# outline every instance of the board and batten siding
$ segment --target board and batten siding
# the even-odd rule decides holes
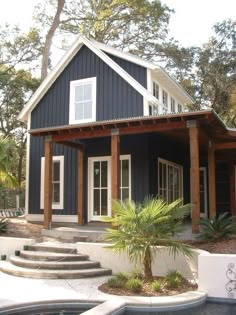
[[[55,126],[69,125],[69,105],[70,81],[93,77],[97,78],[96,113],[96,121],[100,121],[121,118],[134,117],[143,115],[143,96],[141,95],[113,70],[90,50],[84,46],[81,49],[60,75],[45,95],[40,101],[31,114],[31,129]],[[140,82],[146,85],[146,69],[137,65],[126,62],[122,63],[124,68]]]

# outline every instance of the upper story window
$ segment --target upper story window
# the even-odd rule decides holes
[[[175,106],[175,100],[172,96],[171,99],[171,112],[175,112],[176,111]]]
[[[178,112],[182,112],[183,110],[182,105],[180,104],[178,104]]]
[[[168,109],[168,94],[164,89],[162,94],[163,108],[163,113],[167,113]]]
[[[155,96],[158,100],[159,98],[159,85],[155,82],[153,80],[153,96]]]
[[[72,124],[90,122],[96,121],[96,77],[92,77],[94,78],[90,78],[73,81],[70,82],[70,100],[69,119],[69,123]]]

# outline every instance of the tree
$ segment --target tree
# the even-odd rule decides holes
[[[167,246],[169,250],[169,253],[175,256],[178,252],[191,257],[192,253],[191,248],[187,245],[173,239],[174,234],[182,230],[181,226],[182,220],[189,212],[189,205],[184,206],[180,206],[181,200],[177,200],[168,205],[163,200],[155,198],[146,198],[142,204],[135,203],[134,201],[114,201],[113,204],[114,217],[105,219],[106,222],[110,222],[117,229],[107,229],[106,240],[111,243],[110,249],[114,250],[116,252],[126,251],[131,261],[139,261],[143,264],[145,280],[152,280],[152,263],[154,259],[154,256],[158,250],[158,246]]]
[[[158,51],[167,37],[169,18],[172,11],[158,0],[148,1],[150,0],[87,0],[83,1],[77,0],[67,0],[61,13],[61,20],[59,26],[60,32],[68,37],[68,34],[80,35],[84,35],[89,38],[124,49],[139,55],[150,59],[158,56],[163,58],[163,51]],[[39,4],[35,11],[35,16],[38,23],[43,26],[47,25],[52,26],[55,17],[49,14],[56,11],[53,9],[59,4],[56,0],[52,0],[43,4]]]
[[[46,78],[49,64],[49,60],[50,52],[52,44],[53,37],[60,23],[60,15],[63,9],[65,2],[65,0],[57,0],[57,8],[56,13],[53,19],[52,24],[50,27],[46,36],[45,43],[43,51],[42,63],[41,70],[41,81],[42,81]]]
[[[4,187],[5,188],[9,188],[16,187],[16,180],[14,176],[11,173],[9,169],[9,165],[12,158],[13,158],[12,153],[12,141],[6,137],[0,136],[0,188]]]

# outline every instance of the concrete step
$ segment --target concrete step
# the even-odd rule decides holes
[[[92,277],[96,277],[100,276],[111,275],[112,271],[110,269],[100,268],[96,268],[76,270],[47,270],[37,269],[25,268],[17,266],[14,265],[7,261],[5,261],[0,263],[0,269],[1,271],[11,275],[24,277],[29,278],[52,279],[74,279]]]
[[[58,261],[44,261],[28,260],[24,258],[17,256],[10,256],[10,261],[13,265],[26,268],[38,269],[59,270],[75,270],[86,269],[97,268],[101,267],[99,262],[89,261],[90,260],[84,261],[74,261],[70,262]]]
[[[74,242],[87,242],[88,240],[88,236],[74,236],[73,239]]]
[[[43,244],[38,244],[30,245],[29,248],[30,251],[42,251],[46,252],[63,253],[72,254],[76,254],[77,252],[76,248],[62,245],[54,244],[53,245],[45,243],[41,243]]]
[[[56,261],[60,260],[67,261],[85,261],[89,259],[88,255],[75,254],[59,253],[52,252],[36,251],[32,251],[26,250],[28,251],[20,251],[20,257],[30,260],[45,261]]]

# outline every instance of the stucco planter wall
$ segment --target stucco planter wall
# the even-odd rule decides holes
[[[0,237],[0,255],[7,255],[7,259],[8,259],[10,255],[14,254],[16,250],[23,250],[24,245],[31,245],[35,243],[35,240],[26,238],[5,237],[4,237]]]

